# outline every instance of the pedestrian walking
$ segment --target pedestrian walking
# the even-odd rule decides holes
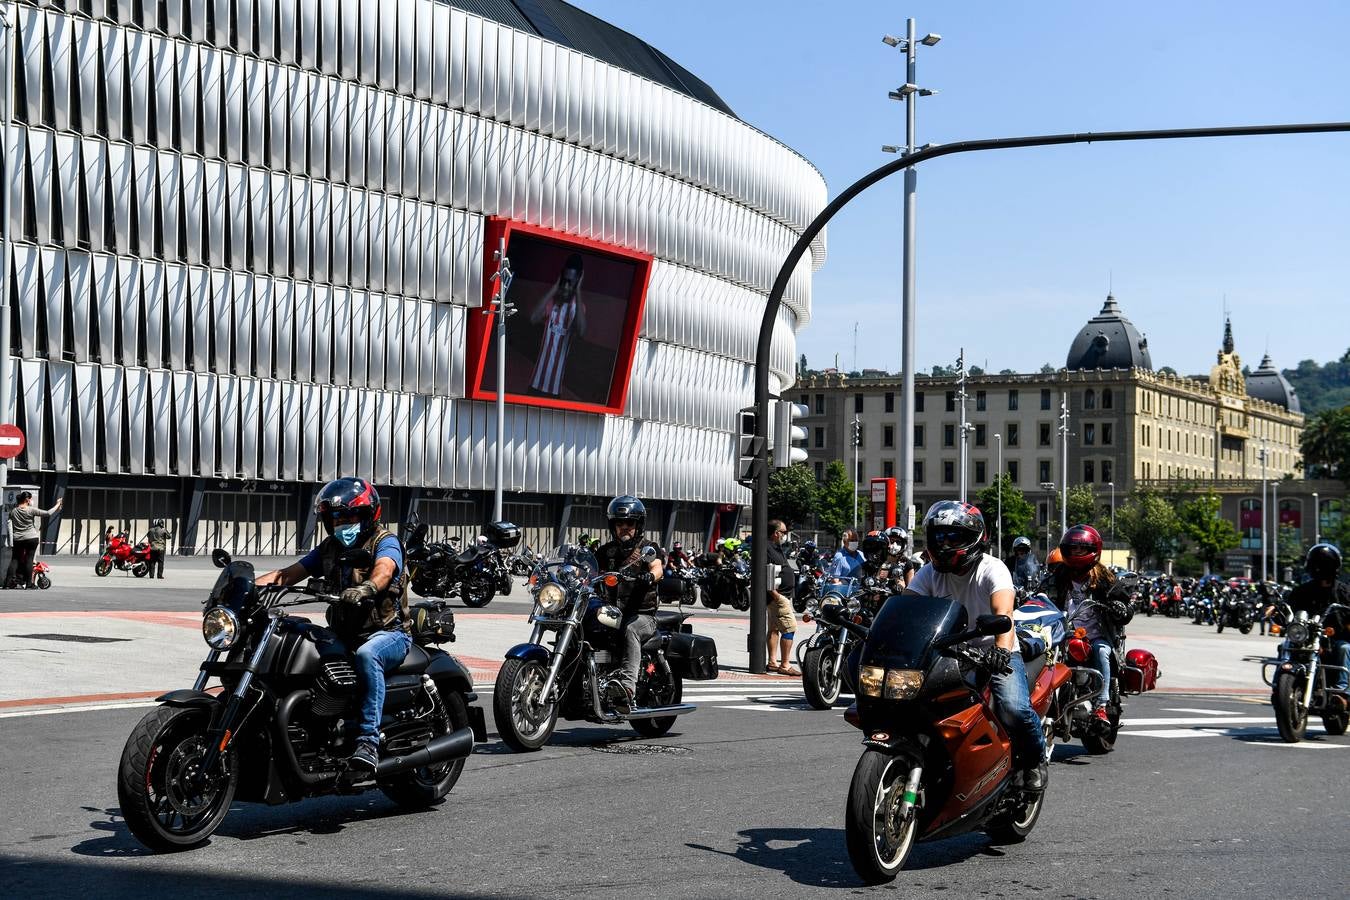
[[[63,498],[57,500],[51,509],[44,510],[33,504],[31,492],[23,491],[16,496],[16,505],[10,512],[10,527],[13,540],[13,559],[6,583],[21,588],[31,587],[33,567],[40,540],[40,534],[37,519],[49,517],[60,510],[63,504]]]
[[[159,518],[152,520],[146,539],[150,547],[149,568],[149,577],[156,577],[163,580],[164,559],[166,552],[167,542],[173,538],[172,533],[168,531],[164,519]]]
[[[772,520],[769,524],[769,539],[767,547],[767,560],[776,577],[771,579],[767,598],[768,616],[766,668],[769,673],[800,677],[802,672],[791,665],[791,653],[797,625],[791,601],[795,586],[796,574],[782,546],[788,534],[787,525],[780,520]]]

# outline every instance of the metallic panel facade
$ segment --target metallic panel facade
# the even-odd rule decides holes
[[[735,411],[751,402],[751,363],[762,307],[780,261],[827,198],[820,174],[795,152],[719,110],[602,61],[434,0],[274,0],[91,4],[30,0],[17,6],[23,80],[11,142],[17,312],[18,404],[30,438],[20,469],[317,482],[345,472],[365,472],[381,483],[458,490],[490,488],[495,409],[464,398],[466,320],[482,304],[484,217],[505,216],[647,253],[655,258],[625,416],[610,417],[515,406],[507,409],[506,468],[515,491],[583,495],[631,492],[657,499],[726,503],[747,499],[733,479]],[[810,319],[811,272],[825,260],[823,235],[791,280],[775,337],[772,375],[780,390],[793,380],[796,332]]]

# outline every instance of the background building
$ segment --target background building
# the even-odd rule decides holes
[[[1279,503],[1287,525],[1297,521],[1309,541],[1314,535],[1310,493],[1318,486],[1302,483],[1300,442],[1303,420],[1295,393],[1267,358],[1250,378],[1246,378],[1228,326],[1215,365],[1208,376],[1181,377],[1154,370],[1146,341],[1110,295],[1100,311],[1074,337],[1063,368],[1053,373],[976,375],[967,378],[968,460],[968,496],[990,484],[997,472],[1000,443],[1003,470],[1037,508],[1040,527],[1052,521],[1064,463],[1058,428],[1061,399],[1067,397],[1069,416],[1068,485],[1093,485],[1104,512],[1138,485],[1165,490],[1184,483],[1213,488],[1225,496],[1224,512],[1243,533],[1246,552],[1259,551],[1260,492],[1263,446],[1268,480],[1293,479],[1281,486]],[[855,414],[862,425],[856,476],[863,490],[872,477],[895,477],[899,458],[899,375],[851,378],[838,372],[802,377],[790,393],[811,411],[801,422],[807,430],[808,463],[820,478],[831,459],[852,464],[851,428]],[[916,380],[915,497],[919,518],[930,503],[959,496],[960,442],[957,378],[917,375]],[[1051,481],[1057,486],[1053,492],[1040,486]]]
[[[381,487],[390,521],[417,513],[456,532],[481,525],[491,505],[494,405],[465,399],[465,335],[483,300],[486,217],[502,217],[652,256],[650,280],[622,416],[511,405],[506,413],[507,516],[524,526],[531,545],[603,526],[603,500],[622,491],[652,499],[652,529],[697,543],[749,496],[734,483],[734,412],[751,401],[753,348],[764,301],[782,258],[826,199],[822,176],[802,157],[738,119],[709,86],[647,43],[557,0],[505,3],[482,0],[244,0],[174,3],[110,0],[93,4],[19,3],[15,126],[12,130],[14,406],[29,443],[10,480],[40,485],[43,506],[63,493],[66,507],[47,532],[49,550],[91,551],[108,523],[138,533],[154,515],[169,518],[182,550],[223,546],[242,553],[289,552],[314,540],[309,504],[317,485],[340,474],[364,473]],[[796,333],[810,318],[811,271],[825,260],[822,238],[790,284],[774,350],[775,391],[791,383]]]

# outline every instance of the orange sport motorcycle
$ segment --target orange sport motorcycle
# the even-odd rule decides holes
[[[853,867],[867,883],[891,882],[903,867],[915,843],[982,829],[1000,844],[1024,841],[1040,815],[1043,793],[1023,791],[1015,774],[1011,741],[993,709],[991,657],[985,648],[968,646],[970,641],[1003,633],[1013,628],[1009,616],[984,615],[969,629],[965,607],[946,598],[898,595],[885,603],[869,630],[846,622],[843,627],[866,632],[859,660],[857,702],[845,718],[864,732],[864,750],[854,770],[846,810],[846,844]],[[1042,651],[1025,661],[1032,705],[1048,729],[1054,726],[1047,716],[1055,690],[1072,676],[1067,666],[1047,663]]]

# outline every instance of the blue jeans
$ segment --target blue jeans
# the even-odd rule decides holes
[[[1008,733],[1012,743],[1015,766],[1026,768],[1040,764],[1045,751],[1045,741],[1040,717],[1031,706],[1024,662],[1019,652],[1014,651],[1011,658],[1012,672],[993,676],[991,684],[996,714]]]
[[[1350,641],[1336,640],[1331,643],[1331,652],[1329,656],[1329,664],[1340,666],[1350,670]],[[1348,671],[1329,672],[1327,682],[1334,688],[1344,691],[1348,689]]]
[[[1110,700],[1111,659],[1112,644],[1104,639],[1099,638],[1092,641],[1092,654],[1091,658],[1096,669],[1102,675],[1102,685],[1098,698],[1097,705],[1107,705]]]
[[[385,674],[395,669],[402,663],[412,644],[411,637],[403,630],[390,630],[373,633],[354,653],[355,667],[364,689],[364,693],[361,705],[361,719],[358,730],[358,740],[372,742],[378,744],[383,703],[386,691]]]

